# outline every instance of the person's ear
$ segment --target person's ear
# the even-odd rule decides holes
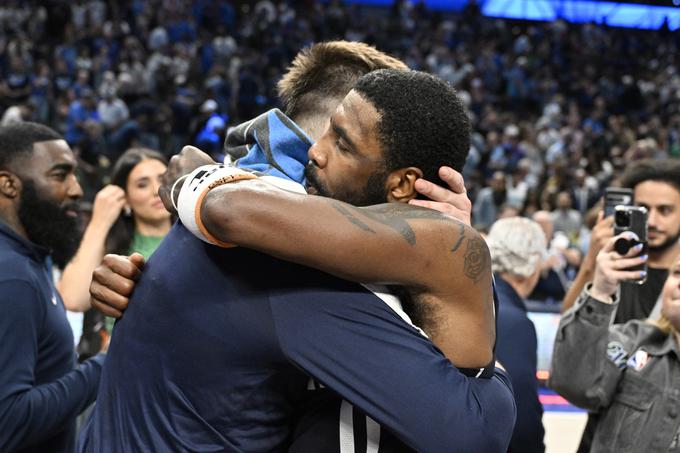
[[[0,170],[0,192],[4,197],[9,199],[13,199],[17,198],[20,194],[22,189],[22,185],[21,181],[18,176],[11,172],[4,170]]]
[[[386,183],[387,193],[387,198],[388,202],[400,202],[405,203],[416,197],[418,193],[415,188],[415,181],[418,179],[423,177],[423,173],[419,168],[413,167],[407,167],[392,172],[388,175]]]

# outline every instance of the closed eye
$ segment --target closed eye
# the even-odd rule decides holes
[[[338,138],[335,143],[339,150],[343,152],[343,153],[347,153],[351,152],[350,148],[343,142],[342,138]]]

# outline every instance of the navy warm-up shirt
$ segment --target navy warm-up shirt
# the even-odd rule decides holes
[[[292,437],[292,422],[309,397],[310,376],[364,411],[410,446],[425,451],[500,451],[506,448],[514,422],[514,402],[504,375],[485,380],[464,377],[432,344],[377,297],[359,285],[242,248],[222,249],[198,241],[182,225],[176,224],[149,261],[124,317],[117,324],[104,369],[96,409],[80,441],[81,451],[281,451],[287,449]]]
[[[102,357],[97,357],[76,368],[76,356],[72,331],[66,317],[63,302],[53,285],[46,263],[48,251],[20,237],[4,223],[0,222],[0,452],[69,452],[75,449],[75,417],[94,400],[100,375]]]
[[[511,378],[517,406],[517,421],[511,442],[509,452],[535,453],[542,453],[545,449],[543,441],[544,435],[544,428],[542,422],[543,409],[538,397],[538,384],[536,379],[537,359],[537,338],[535,328],[527,313],[527,309],[523,300],[511,286],[500,276],[496,274],[495,281],[500,301],[498,317],[497,340],[498,347],[496,352],[498,359],[506,368]]]

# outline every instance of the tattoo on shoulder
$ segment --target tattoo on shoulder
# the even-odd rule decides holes
[[[462,222],[459,226],[460,230],[458,239],[456,243],[451,250],[452,253],[456,253],[462,244],[465,237],[465,226]]]
[[[361,208],[345,205],[333,200],[333,207],[350,221],[350,222],[363,230],[375,233],[367,224],[359,219],[358,216],[362,216],[393,229],[397,232],[411,245],[416,245],[416,236],[414,231],[407,221],[411,220],[420,219],[425,219],[454,222],[452,219],[434,210],[416,207],[401,203],[388,203]],[[456,245],[455,249],[459,248],[462,241],[462,236],[464,233],[464,225],[461,224],[461,237]]]
[[[484,240],[480,237],[475,237],[467,240],[467,245],[464,257],[464,271],[465,275],[476,283],[480,280],[484,273],[490,269],[490,258]]]
[[[375,234],[375,231],[369,227],[366,223],[363,222],[355,216],[347,209],[341,204],[337,202],[332,202],[333,207],[345,217],[349,221],[353,224],[365,231]]]
[[[424,219],[450,221],[451,219],[434,210],[417,207],[402,203],[386,203],[384,204],[371,206],[367,208],[357,208],[367,217],[374,221],[382,224],[396,231],[411,245],[416,245],[416,236],[414,231],[409,224],[407,220]]]
[[[404,217],[392,214],[386,214],[369,210],[364,210],[362,214],[375,221],[396,230],[410,245],[415,245],[416,241],[415,233]]]

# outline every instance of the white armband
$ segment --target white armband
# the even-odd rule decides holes
[[[234,245],[219,240],[206,229],[202,222],[200,213],[203,200],[210,190],[221,185],[241,180],[258,178],[257,176],[235,167],[221,164],[212,164],[199,167],[187,176],[178,197],[177,210],[179,217],[185,227],[194,235],[205,242],[223,247],[233,247]]]

